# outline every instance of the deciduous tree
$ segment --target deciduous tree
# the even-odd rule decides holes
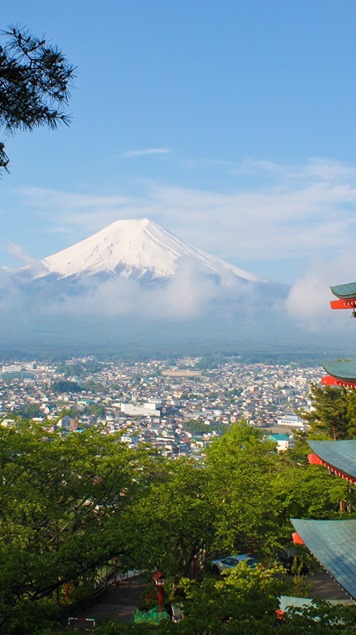
[[[119,528],[121,514],[130,501],[138,484],[137,466],[140,458],[114,435],[106,437],[92,430],[79,434],[73,433],[64,438],[40,426],[16,421],[11,428],[0,427],[0,536],[0,624],[4,632],[12,632],[13,625],[41,610],[48,615],[54,608],[65,581],[94,578],[98,566],[125,552],[126,546]]]
[[[214,514],[215,540],[215,548],[220,551],[243,551],[262,548],[267,544],[272,545],[275,539],[278,513],[278,508],[272,485],[278,459],[274,444],[263,441],[260,432],[241,422],[232,426],[226,434],[218,440],[213,442],[208,449],[205,463],[209,489],[208,498]]]
[[[194,557],[211,546],[212,538],[211,510],[206,495],[206,471],[188,459],[178,461],[166,461],[157,465],[159,472],[152,476],[144,492],[128,510],[124,517],[125,530],[131,540],[131,552],[138,566],[152,570],[161,569],[167,577],[178,578],[192,574]]]

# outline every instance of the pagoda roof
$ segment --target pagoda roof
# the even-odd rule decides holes
[[[356,382],[356,360],[346,360],[342,361],[334,361],[328,362],[323,364],[323,368],[328,374],[338,379],[347,381]]]
[[[308,444],[313,451],[324,463],[338,471],[343,475],[350,477],[352,480],[356,479],[356,440],[321,441],[308,441]]]
[[[356,282],[352,282],[352,283],[343,284],[341,285],[331,286],[330,289],[334,295],[341,299],[356,298]]]
[[[329,573],[352,598],[356,599],[356,519],[342,520],[310,520],[292,519],[293,526],[300,537],[308,548]]]

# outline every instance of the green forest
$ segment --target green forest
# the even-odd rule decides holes
[[[172,603],[179,596],[184,608],[184,619],[176,624],[168,620],[155,625],[107,623],[96,628],[97,634],[143,633],[214,634],[274,633],[277,627],[281,634],[302,632],[321,633],[351,632],[356,620],[354,607],[331,606],[324,603],[277,621],[278,595],[308,595],[308,580],[297,574],[290,577],[281,566],[279,556],[283,550],[296,549],[291,540],[293,528],[289,518],[337,518],[354,516],[355,490],[350,484],[329,474],[325,468],[308,464],[307,455],[310,451],[304,437],[298,439],[293,450],[277,453],[275,444],[264,439],[260,432],[244,423],[234,424],[208,447],[204,462],[184,457],[177,460],[164,458],[148,446],[133,450],[121,441],[120,434],[105,435],[99,428],[62,436],[45,425],[19,419],[11,425],[0,426],[0,534],[0,631],[7,635],[64,633],[68,615],[79,607],[89,605],[99,579],[117,563],[119,571],[138,570],[147,578],[147,597],[142,599],[142,607],[152,608],[152,575],[159,569],[166,577],[165,602]],[[329,407],[331,389],[317,391],[314,387],[314,419],[309,415],[312,438],[334,438],[337,426],[333,412]],[[210,563],[216,556],[253,552],[260,565],[253,570],[241,565],[221,576],[212,575]],[[343,416],[339,437],[347,438],[353,435],[353,409],[350,405],[348,418]],[[318,566],[303,547],[299,547],[298,561],[312,570]],[[334,388],[338,392],[332,397],[342,411],[341,403],[350,393]],[[322,623],[314,618],[322,614]]]

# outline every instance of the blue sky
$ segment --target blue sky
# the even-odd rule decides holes
[[[12,0],[1,8],[1,25],[21,24],[58,45],[78,70],[69,107],[73,123],[54,132],[42,129],[5,138],[12,171],[0,181],[0,265],[17,266],[29,259],[45,257],[84,238],[118,219],[148,217],[189,243],[267,279],[294,284],[296,307],[307,292],[314,298],[319,286],[355,280],[356,194],[356,3],[352,0],[82,0],[54,2],[46,0]]]

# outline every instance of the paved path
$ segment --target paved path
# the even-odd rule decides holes
[[[312,586],[312,590],[309,596],[313,598],[318,598],[326,600],[341,600],[350,599],[350,596],[342,588],[326,571],[322,571],[311,576],[307,581],[310,581]]]
[[[106,590],[98,597],[90,608],[76,613],[74,617],[85,618],[94,618],[97,624],[104,624],[108,619],[120,622],[129,622],[134,615],[141,595],[147,586],[147,582],[140,576],[135,576],[130,578],[121,580],[117,585],[113,584],[109,584]]]
[[[147,585],[147,581],[142,577],[138,575],[121,580],[117,585],[113,584],[109,584],[107,588],[95,601],[90,608],[73,614],[75,617],[84,618],[94,618],[97,624],[103,624],[108,620],[127,623],[131,620],[135,613],[141,596]],[[325,572],[321,572],[310,577],[309,580],[312,584],[312,592],[308,595],[313,598],[318,597],[318,598],[340,600],[349,598],[345,591]]]

